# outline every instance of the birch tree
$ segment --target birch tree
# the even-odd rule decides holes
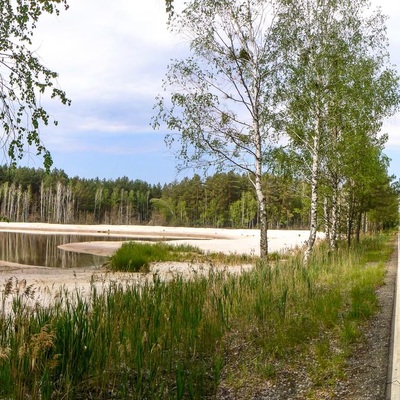
[[[286,45],[281,46],[283,76],[286,84],[283,92],[286,98],[285,110],[283,114],[282,123],[290,137],[290,143],[304,162],[304,172],[310,183],[311,191],[310,231],[305,258],[306,263],[313,247],[320,222],[318,217],[319,197],[322,190],[325,198],[325,226],[330,240],[331,248],[335,248],[337,237],[340,190],[345,180],[342,165],[345,161],[349,138],[355,135],[365,135],[371,138],[371,144],[378,134],[383,118],[392,114],[398,105],[398,78],[388,63],[387,41],[385,33],[385,18],[378,10],[366,17],[369,4],[366,0],[339,1],[335,0],[290,0],[285,2],[285,6],[279,17],[279,25],[285,27],[279,31],[279,37]]]
[[[51,98],[57,98],[64,104],[70,104],[64,92],[57,87],[56,82],[57,74],[43,65],[32,46],[32,36],[39,20],[43,14],[58,14],[60,5],[67,7],[66,0],[0,0],[0,120],[1,126],[0,145],[6,156],[14,162],[24,156],[27,146],[32,146],[38,154],[43,156],[45,168],[49,169],[52,163],[51,155],[41,141],[39,129],[41,124],[47,125],[51,119],[49,113],[40,105],[40,98],[44,92],[49,93]]]
[[[373,57],[362,55],[343,66],[346,70],[346,77],[345,86],[339,83],[334,97],[335,110],[331,118],[329,141],[329,151],[324,164],[323,177],[326,182],[326,190],[329,195],[329,217],[330,227],[329,234],[330,246],[332,250],[336,248],[341,215],[343,194],[344,185],[349,181],[355,181],[355,175],[358,184],[364,194],[369,187],[367,196],[371,196],[372,186],[368,183],[380,179],[383,170],[387,177],[387,171],[382,163],[384,146],[387,140],[387,135],[380,134],[382,123],[384,118],[393,114],[398,107],[399,99],[398,75],[390,68],[384,65],[384,53],[380,53],[375,49]],[[340,72],[343,77],[345,72]],[[351,56],[356,54],[352,51]],[[340,80],[336,77],[336,82]]]
[[[350,247],[352,236],[354,233],[357,243],[360,238],[362,215],[374,208],[374,202],[376,197],[375,188],[380,188],[386,184],[389,179],[387,173],[387,166],[385,158],[382,155],[382,148],[376,145],[372,145],[368,139],[358,137],[358,153],[354,152],[349,159],[350,163],[345,165],[346,181],[343,188],[345,201],[345,207],[347,242]]]
[[[260,227],[260,255],[263,257],[268,255],[266,197],[261,184],[263,171],[268,163],[269,151],[277,137],[273,128],[275,60],[274,42],[271,37],[275,13],[275,2],[262,0],[223,0],[219,1],[203,0],[194,0],[187,3],[182,13],[173,17],[170,23],[171,29],[189,38],[191,54],[188,58],[174,61],[169,65],[164,83],[167,99],[161,96],[157,98],[156,108],[158,112],[154,119],[154,126],[158,128],[163,121],[171,132],[166,137],[166,143],[172,147],[175,141],[179,143],[177,155],[181,163],[178,167],[210,168],[238,170],[247,174],[255,190],[258,203]]]

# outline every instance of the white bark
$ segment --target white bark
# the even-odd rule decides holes
[[[319,162],[319,156],[320,138],[318,132],[313,139],[312,165],[311,174],[311,194],[310,217],[310,231],[309,238],[307,244],[307,248],[304,255],[304,263],[307,264],[313,248],[316,239],[318,218],[318,184]]]
[[[56,223],[61,223],[62,221],[62,216],[63,206],[62,202],[63,198],[63,186],[61,182],[57,182],[56,193],[54,208],[54,216]]]
[[[259,209],[260,227],[260,257],[267,257],[268,253],[268,237],[267,233],[268,225],[266,205],[266,200],[262,189],[261,182],[261,175],[256,175],[255,180],[255,188],[257,196]]]
[[[335,184],[335,185],[332,196],[332,202],[330,220],[330,231],[329,240],[330,248],[331,250],[335,250],[337,245],[337,239],[338,219],[338,215],[339,211],[338,207],[339,187],[339,185]]]
[[[330,237],[330,214],[328,204],[328,199],[326,195],[325,194],[324,201],[324,227],[325,237]]]

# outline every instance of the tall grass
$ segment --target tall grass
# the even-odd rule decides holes
[[[301,358],[314,385],[328,385],[341,377],[344,360],[351,350],[351,345],[361,334],[362,325],[378,308],[374,289],[384,281],[384,266],[380,259],[385,260],[388,254],[387,238],[364,242],[358,249],[339,249],[336,254],[328,256],[323,244],[315,254],[308,268],[303,267],[300,257],[274,261],[273,265],[258,264],[252,271],[234,277],[216,273],[189,282],[179,278],[167,283],[155,278],[151,283],[123,288],[114,283],[100,290],[93,286],[89,298],[77,293],[61,292],[55,305],[49,308],[27,307],[23,293],[3,292],[3,298],[14,295],[12,312],[0,312],[0,397],[20,399],[110,399],[202,399],[213,398],[222,385],[233,391],[242,385],[277,378],[282,369],[294,368]],[[376,264],[369,265],[371,250]]]
[[[176,260],[195,258],[196,255],[201,254],[200,249],[189,245],[170,245],[162,242],[154,243],[144,243],[131,241],[123,243],[120,249],[112,256],[110,257],[109,268],[114,271],[135,272],[147,272],[151,262],[177,261]]]

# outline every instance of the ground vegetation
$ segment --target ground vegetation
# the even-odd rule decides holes
[[[357,247],[349,249],[345,243],[333,254],[328,253],[325,244],[314,253],[306,269],[299,255],[278,257],[269,265],[262,261],[251,270],[235,276],[216,272],[187,281],[179,277],[165,283],[156,276],[141,285],[106,285],[102,290],[93,285],[89,293],[67,292],[62,288],[51,307],[43,307],[38,297],[33,309],[30,305],[35,298],[35,287],[11,278],[1,293],[0,326],[0,395],[7,398],[58,399],[146,398],[167,399],[201,398],[240,399],[332,398],[338,387],[347,380],[347,360],[364,339],[363,332],[367,322],[378,310],[377,288],[383,284],[386,262],[392,250],[390,238],[383,235],[365,238]]]

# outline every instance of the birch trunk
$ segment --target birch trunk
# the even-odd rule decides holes
[[[23,201],[23,222],[28,222],[29,220],[30,214],[30,210],[32,198],[32,191],[31,186],[28,186],[27,190],[24,192]]]
[[[17,194],[16,201],[16,208],[15,217],[15,221],[19,222],[22,220],[21,213],[21,206],[22,196],[23,190],[21,185],[20,184],[16,190],[16,196]]]
[[[259,129],[258,122],[256,119],[254,122],[254,126],[256,134],[256,150],[255,173],[255,180],[254,184],[257,198],[258,202],[258,206],[260,225],[260,258],[268,258],[268,236],[267,232],[268,228],[268,222],[266,204],[266,198],[263,191],[262,186],[262,169],[261,136],[259,133]]]
[[[74,197],[72,189],[70,186],[66,186],[65,197],[65,208],[64,223],[72,223],[74,220]]]
[[[54,201],[55,201],[54,206],[54,218],[56,223],[62,223],[62,218],[63,206],[62,202],[63,198],[63,185],[61,182],[57,182],[56,191],[56,195]]]
[[[255,188],[257,196],[260,222],[260,258],[268,258],[268,236],[267,232],[268,228],[268,223],[266,205],[266,199],[263,192],[261,184],[261,175],[257,174],[255,178]]]
[[[337,236],[338,214],[339,213],[338,206],[339,186],[336,181],[334,189],[333,187],[332,203],[330,220],[331,224],[330,229],[329,243],[331,252],[337,248]]]
[[[256,151],[255,164],[255,187],[258,204],[260,223],[260,258],[268,258],[268,222],[266,204],[266,199],[262,187],[262,137],[260,133],[260,128],[258,118],[254,116],[253,124],[255,135],[255,147]],[[254,115],[258,117],[258,92],[257,85],[255,82],[254,93],[255,102],[254,105]]]
[[[40,194],[40,219],[43,223],[44,219],[44,213],[45,215],[44,206],[44,183],[42,179],[41,183]]]
[[[8,190],[8,182],[4,182],[2,186],[2,191],[3,195],[2,198],[1,213],[3,217],[6,217],[7,213],[7,208]]]
[[[357,215],[356,228],[356,243],[359,243],[360,241],[361,228],[362,220],[362,213],[360,210]]]
[[[330,237],[330,211],[328,205],[328,199],[326,195],[325,194],[324,201],[324,227],[325,235],[326,237]]]
[[[253,94],[252,101],[252,110],[255,151],[255,187],[258,204],[260,223],[260,257],[266,259],[268,258],[268,222],[266,202],[266,198],[263,191],[262,184],[262,169],[263,157],[262,153],[263,145],[263,140],[261,132],[260,121],[261,114],[260,111],[260,67],[258,64],[260,57],[257,53],[259,49],[256,43],[256,39],[254,35],[254,31],[250,29],[250,40],[253,44],[253,48],[255,53],[253,59],[254,63],[252,73],[253,77],[252,90]]]
[[[16,188],[14,183],[13,182],[10,186],[9,191],[9,196],[8,205],[9,203],[8,210],[8,217],[10,221],[13,221],[15,217],[14,213],[15,205]]]
[[[351,237],[353,229],[353,204],[354,198],[353,200],[353,195],[351,192],[350,198],[348,202],[349,203],[348,205],[347,224],[347,244],[349,248],[351,244]]]
[[[317,218],[318,196],[318,183],[319,161],[319,144],[320,146],[319,134],[316,134],[313,139],[312,163],[311,178],[311,192],[310,229],[309,238],[307,242],[307,248],[304,255],[304,264],[307,264],[309,260],[311,254],[315,243],[317,230]]]

